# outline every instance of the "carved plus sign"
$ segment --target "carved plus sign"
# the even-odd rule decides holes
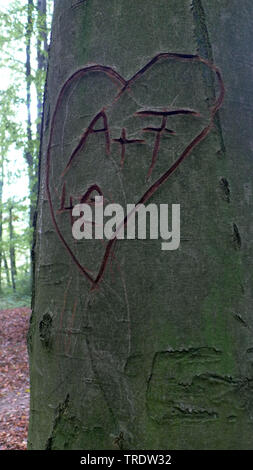
[[[126,144],[130,144],[137,143],[141,144],[145,143],[145,140],[137,139],[128,139],[126,136],[126,129],[124,128],[122,128],[122,130],[120,138],[116,139],[112,139],[114,143],[118,143],[122,146],[121,151],[121,167],[125,166],[124,165],[125,159],[125,148]]]

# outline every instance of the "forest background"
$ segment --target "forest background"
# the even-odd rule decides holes
[[[43,97],[46,75],[53,5],[53,0],[18,0],[10,1],[0,0],[0,162],[0,309],[15,307],[29,306],[31,293],[31,268],[33,229],[37,195],[39,148],[43,103]]]

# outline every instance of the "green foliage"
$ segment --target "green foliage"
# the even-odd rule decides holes
[[[1,111],[0,116],[0,157],[2,167],[11,157],[9,151],[13,145],[17,149],[21,149],[23,145],[24,133],[21,123],[16,120],[16,114],[15,110],[23,100],[18,96],[15,87],[11,84],[6,90],[0,91],[0,107]]]
[[[39,8],[36,0],[12,0],[4,5],[0,12],[0,46],[1,50],[0,71],[2,78],[0,85],[0,296],[0,308],[7,308],[5,305],[29,305],[28,299],[30,295],[31,285],[30,272],[31,274],[30,255],[32,235],[31,218],[31,210],[35,208],[37,184],[40,129],[42,113],[42,106],[47,60],[47,46],[51,21],[52,0],[47,0],[47,12],[43,13]],[[20,186],[26,187],[26,197],[18,195]],[[5,304],[2,295],[7,298]]]

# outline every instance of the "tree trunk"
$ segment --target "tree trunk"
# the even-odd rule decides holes
[[[29,210],[30,214],[30,227],[34,226],[33,225],[33,221],[35,209],[35,204],[36,198],[33,193],[34,181],[34,166],[33,143],[32,128],[31,107],[32,103],[31,98],[31,86],[32,82],[31,67],[31,40],[33,28],[33,11],[34,5],[33,0],[27,0],[27,14],[26,37],[26,97],[27,119],[27,126],[26,130],[27,136],[27,144],[25,156],[28,168],[29,186],[29,190],[30,206]]]
[[[13,222],[13,208],[11,205],[9,208],[9,240],[10,246],[9,250],[10,258],[11,278],[13,291],[16,291],[16,277],[17,273],[16,264],[15,243],[14,233]]]
[[[5,252],[3,252],[3,258],[5,271],[6,277],[6,279],[8,287],[11,287],[11,283],[10,278],[8,262],[6,256]]]
[[[37,3],[38,17],[37,21],[38,25],[37,52],[37,69],[39,76],[38,78],[40,79],[40,74],[43,73],[43,77],[46,70],[47,64],[48,43],[47,42],[47,0],[38,0]],[[41,132],[41,126],[43,106],[42,100],[43,98],[43,92],[40,85],[41,80],[39,80],[39,84],[37,87],[37,135],[39,140]]]
[[[92,0],[82,1],[56,0],[44,114],[40,183],[35,253],[35,292],[29,339],[31,378],[31,414],[29,434],[29,449],[251,449],[253,444],[252,300],[252,179],[253,161],[251,139],[251,57],[253,5],[251,1],[175,0]],[[105,241],[72,239],[72,205],[89,201],[102,192],[105,203],[134,204],[138,202],[181,205],[181,242],[179,250],[161,251],[161,239]]]

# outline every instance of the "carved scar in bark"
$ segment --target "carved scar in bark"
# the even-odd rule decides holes
[[[214,124],[214,119],[224,100],[225,89],[221,73],[216,65],[197,55],[191,55],[171,53],[160,53],[151,60],[132,77],[127,81],[116,71],[112,67],[101,65],[88,65],[76,71],[66,80],[59,93],[52,117],[46,159],[46,188],[52,220],[57,234],[66,249],[79,270],[91,284],[93,289],[97,287],[102,279],[114,246],[117,240],[117,231],[113,238],[107,242],[104,254],[98,272],[95,277],[90,274],[89,270],[81,264],[65,239],[58,225],[53,205],[50,187],[51,150],[57,114],[67,88],[79,79],[90,73],[97,72],[104,74],[114,81],[119,89],[112,104],[116,103],[123,94],[129,92],[133,84],[158,62],[164,60],[173,60],[181,62],[196,63],[202,64],[215,74],[219,87],[218,96],[210,110],[210,122],[201,131],[187,146],[180,155],[168,169],[152,184],[148,188],[136,204],[145,204],[169,178],[186,158],[191,154],[193,150],[210,132]],[[155,142],[152,157],[147,176],[150,177],[157,161],[161,138],[164,133],[174,135],[174,131],[167,128],[167,120],[169,116],[177,114],[190,114],[198,117],[197,111],[186,109],[180,109],[176,110],[170,109],[157,110],[143,109],[134,114],[139,117],[154,116],[162,118],[160,127],[148,126],[142,131],[156,133]],[[105,136],[106,151],[109,156],[111,146],[110,131],[107,120],[106,109],[104,106],[93,119],[88,127],[83,133],[78,144],[70,156],[62,175],[63,176],[68,172],[78,153],[84,148],[89,135],[102,132]],[[125,165],[125,149],[127,144],[144,144],[144,139],[128,139],[126,129],[123,127],[120,138],[111,140],[113,143],[121,145],[121,168]],[[98,184],[92,184],[80,199],[80,203],[91,202],[94,194],[104,195]],[[69,207],[65,205],[66,191],[65,183],[63,186],[59,212],[70,211],[71,223],[72,219],[73,198],[71,195]],[[121,224],[126,226],[133,213],[129,213]],[[94,128],[101,119],[103,123],[103,127],[99,129]]]

